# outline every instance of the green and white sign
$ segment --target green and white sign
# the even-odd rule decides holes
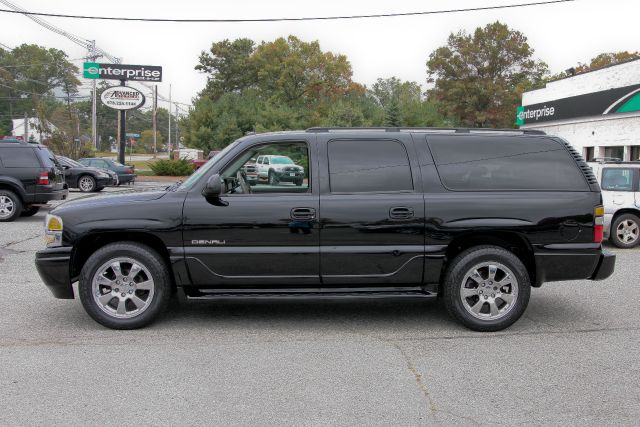
[[[571,119],[579,117],[584,117],[625,113],[640,111],[640,84],[616,88],[569,97],[531,105],[517,107],[516,114],[516,125],[522,125],[559,120]]]
[[[83,66],[83,77],[89,79],[102,79],[121,80],[144,81],[149,81],[158,82],[162,81],[162,67],[158,66],[119,64],[106,64],[90,62],[85,62]]]

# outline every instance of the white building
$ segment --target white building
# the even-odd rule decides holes
[[[40,122],[38,118],[27,118],[28,141],[39,143],[42,143],[44,139],[49,138],[52,131],[53,131],[57,128],[52,123],[46,123],[46,128],[48,131],[40,131]],[[12,136],[20,137],[25,139],[25,131],[24,127],[25,123],[25,119],[12,119],[13,125]]]
[[[627,62],[550,82],[544,88],[523,93],[522,105],[517,112],[517,123],[523,128],[544,130],[547,134],[561,136],[572,144],[588,160],[598,157],[611,157],[626,160],[640,160],[640,59]]]

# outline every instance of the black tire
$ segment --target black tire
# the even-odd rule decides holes
[[[609,239],[615,246],[626,249],[636,247],[640,242],[640,220],[636,215],[630,214],[623,214],[616,217],[612,223],[610,228]],[[623,233],[621,237],[617,234],[619,233],[618,227],[628,227],[635,228],[635,232],[627,235]]]
[[[0,206],[4,206],[0,208],[0,222],[10,222],[16,220],[20,215],[22,211],[22,202],[20,198],[14,193],[12,191],[0,189]]]
[[[21,213],[21,216],[25,217],[29,217],[34,215],[39,212],[40,208],[40,206],[28,206],[24,207]]]
[[[90,175],[88,175],[84,174],[86,175],[81,175],[78,179],[77,185],[79,190],[82,192],[94,192],[97,186],[95,179]]]
[[[108,328],[129,330],[143,327],[153,322],[166,307],[171,297],[171,289],[170,272],[163,258],[153,249],[145,245],[134,242],[119,242],[104,246],[91,255],[82,268],[78,287],[80,299],[86,312],[99,323]],[[127,318],[119,318],[107,313],[94,298],[93,283],[93,277],[99,275],[99,269],[111,261],[118,259],[131,259],[144,267],[143,271],[145,276],[149,275],[153,282],[153,294],[150,302],[145,301],[148,305],[140,314]],[[131,281],[140,276],[136,275]],[[118,295],[111,297],[118,299]],[[133,295],[138,295],[136,290]]]
[[[295,181],[295,185],[298,186],[302,186],[303,182],[303,179],[299,179]]]
[[[270,170],[268,174],[268,184],[271,185],[277,185],[279,184],[279,180],[273,170]]]
[[[512,253],[500,247],[492,246],[477,246],[464,251],[454,258],[448,267],[443,285],[443,295],[446,308],[449,314],[468,328],[476,331],[487,332],[499,331],[508,327],[518,320],[524,312],[528,304],[531,288],[529,275],[522,261]],[[482,285],[471,279],[464,280],[467,275],[476,267],[487,263],[495,263],[511,271],[516,281],[516,286],[511,288],[511,293],[515,287],[517,291],[509,309],[507,301],[499,298],[501,290],[495,292],[498,275],[493,278],[496,283],[482,277]],[[504,304],[499,310],[507,309],[504,314],[497,313],[493,319],[489,318],[493,314],[485,312],[491,309],[491,300],[497,308],[497,304]],[[461,294],[463,285],[467,290],[481,292],[484,287],[484,300],[482,295],[471,295],[463,301]],[[477,304],[484,313],[478,312],[477,316],[488,316],[484,318],[477,318],[469,312],[465,305],[469,306]],[[479,267],[481,277],[485,267]],[[466,287],[476,285],[475,290]],[[505,291],[505,298],[510,294]]]

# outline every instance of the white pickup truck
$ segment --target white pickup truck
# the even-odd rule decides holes
[[[277,185],[282,182],[292,182],[297,186],[302,186],[304,179],[304,167],[296,165],[292,159],[286,156],[280,155],[260,155],[256,161],[256,165],[258,177],[258,181],[267,181],[269,185]]]

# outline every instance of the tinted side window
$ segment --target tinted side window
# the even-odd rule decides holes
[[[41,166],[32,147],[20,147],[18,148],[3,149],[1,153],[2,161],[3,165],[8,168],[18,168],[23,167],[36,168]]]
[[[544,138],[517,138],[500,136],[466,137],[454,137],[429,137],[429,142],[436,161],[437,168],[443,183],[448,189],[461,191],[484,190],[511,190],[588,191],[589,189],[583,175],[565,148],[552,140]]]
[[[330,182],[331,192],[344,192],[348,193],[361,192],[406,191],[413,189],[413,185],[407,153],[403,145],[397,141],[387,140],[344,140],[340,141],[330,141],[328,146]]]
[[[618,191],[633,191],[633,170],[625,168],[604,168],[602,174],[602,183],[601,187],[603,190]]]

